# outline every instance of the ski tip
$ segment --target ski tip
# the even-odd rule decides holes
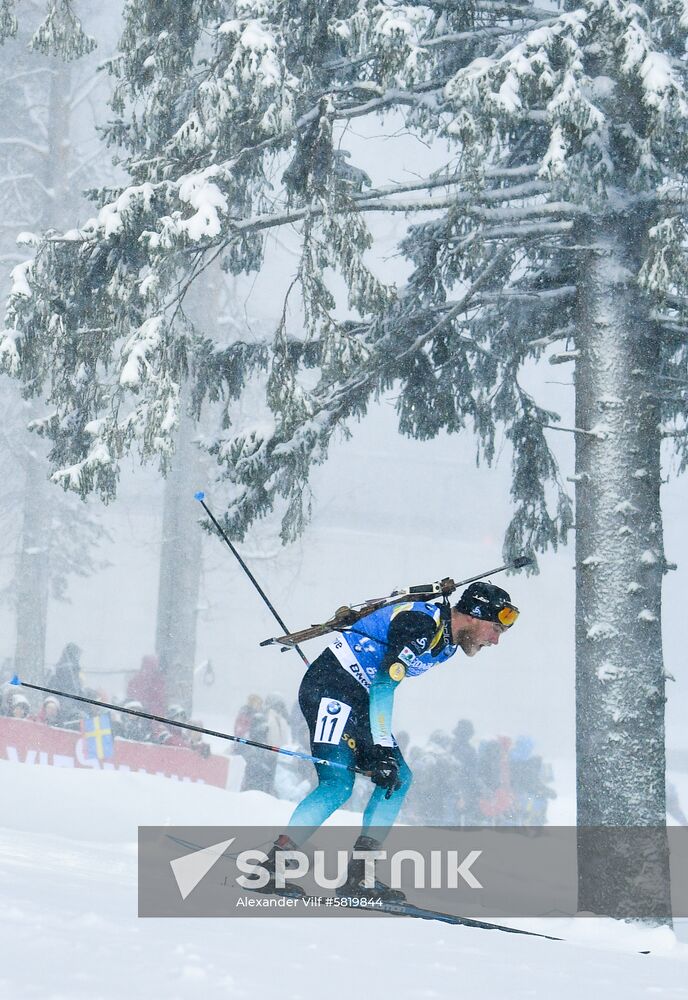
[[[10,681],[10,685],[11,684],[15,686],[20,686],[21,682],[19,677],[16,673]]]
[[[198,500],[199,502],[204,500],[205,498],[205,494],[203,491],[199,491],[194,494],[194,499]]]

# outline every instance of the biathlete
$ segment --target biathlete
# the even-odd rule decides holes
[[[380,846],[380,833],[393,825],[413,777],[391,732],[395,690],[406,677],[416,677],[453,656],[459,648],[470,658],[486,646],[495,646],[520,615],[506,591],[485,581],[469,585],[456,605],[410,602],[386,606],[359,620],[355,626],[344,632],[311,663],[299,688],[299,705],[309,727],[312,752],[316,757],[367,771],[375,787],[364,812],[362,830],[354,850],[371,852]],[[275,849],[288,850],[299,847],[330,815],[350,798],[356,773],[343,767],[315,764],[319,783],[294,809],[287,832],[278,838],[268,861],[268,869]],[[351,860],[342,894],[403,901],[404,894],[377,881],[374,888],[364,887],[364,860]],[[375,827],[378,837],[373,839],[369,831]]]

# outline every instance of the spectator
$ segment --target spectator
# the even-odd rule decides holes
[[[176,726],[167,726],[157,723],[152,726],[154,740],[169,747],[188,747],[189,743],[187,731]],[[167,707],[166,716],[171,722],[187,723],[188,716],[183,706],[175,703]]]
[[[547,776],[541,757],[534,754],[534,741],[528,736],[518,736],[510,753],[509,758],[512,790],[514,795],[512,822],[518,825],[526,825],[541,826],[547,823],[547,806],[549,798],[555,798],[556,794],[547,783]]]
[[[139,670],[128,682],[126,695],[127,699],[139,701],[143,706],[144,710],[153,714],[162,715],[167,702],[166,685],[166,677],[156,656],[148,654],[143,656]]]
[[[454,806],[451,796],[447,794],[445,778],[452,765],[451,758],[451,737],[442,730],[436,730],[431,735],[422,762],[422,776],[417,774],[418,787],[423,789],[424,823],[431,825],[450,825],[455,821]]]
[[[293,703],[288,719],[292,737],[298,745],[308,751],[310,746],[310,736],[309,729],[299,705],[298,700]]]
[[[284,746],[292,740],[291,731],[286,706],[283,699],[278,694],[269,694],[265,699],[264,705],[267,727],[267,742],[272,746]]]
[[[241,707],[236,717],[234,729],[234,734],[241,738],[247,737],[252,727],[254,719],[258,713],[262,713],[263,707],[263,700],[258,694],[251,694],[248,698],[246,704]],[[238,748],[236,752],[242,752]]]
[[[187,746],[205,758],[209,757],[211,753],[211,748],[209,744],[203,740],[202,734],[189,729],[186,734],[187,738]],[[195,726],[202,727],[203,725],[202,721],[196,720],[191,720],[190,724]]]
[[[74,643],[69,642],[64,648],[56,665],[50,681],[50,686],[56,688],[67,696],[72,695],[94,697],[96,693],[85,690],[82,683],[81,662],[81,649]],[[66,728],[79,728],[80,721],[89,717],[88,710],[80,708],[80,703],[67,700],[64,709],[64,714],[70,718]]]
[[[55,696],[49,695],[44,698],[41,709],[36,720],[49,726],[62,727],[63,723],[61,705],[59,699]]]
[[[59,699],[52,695],[48,695],[44,700],[36,720],[47,725],[59,728],[78,731],[84,715],[78,709],[75,703],[68,701],[66,709]]]
[[[480,794],[479,804],[481,819],[494,825],[500,823],[509,816],[513,807],[513,795],[510,782],[509,751],[512,741],[507,737],[500,736],[496,740],[484,741],[478,747],[478,767]]]
[[[134,741],[143,742],[154,742],[154,737],[150,720],[133,715],[123,713],[121,720],[121,729],[120,734],[122,738]],[[127,700],[122,708],[132,711],[140,712],[144,710],[142,704],[137,700]]]
[[[188,714],[181,704],[175,703],[168,706],[166,712],[166,717],[171,721],[182,723],[186,723],[188,720]]]
[[[283,699],[277,694],[273,693],[266,696],[261,713],[254,715],[249,737],[273,747],[284,747],[291,743],[291,734],[286,706]],[[247,767],[244,777],[246,788],[251,788],[271,794],[276,794],[275,786],[279,756],[254,747],[250,760],[247,754]],[[283,775],[279,775],[282,782]]]
[[[463,719],[456,724],[452,734],[451,753],[454,766],[450,774],[450,783],[455,812],[455,822],[459,825],[474,825],[480,822],[479,808],[478,756],[476,750],[470,743],[475,732],[471,720]]]
[[[259,748],[247,746],[241,748],[241,754],[245,757],[246,765],[240,791],[257,790],[271,794],[274,789],[274,782],[276,762],[272,758],[276,756]],[[247,707],[251,707],[251,714],[246,716],[250,721],[250,728],[245,735],[251,740],[262,743],[268,743],[269,729],[268,714],[258,696],[251,696]],[[257,701],[261,706],[260,710],[254,709]],[[250,704],[253,698],[253,705]]]
[[[406,814],[411,822],[430,825],[450,825],[453,821],[453,804],[451,796],[447,795],[446,776],[451,767],[449,756],[451,740],[448,734],[441,730],[436,730],[431,734],[427,746],[413,755],[413,767],[415,779],[408,793]]]
[[[84,694],[82,685],[80,660],[82,651],[75,643],[70,642],[65,646],[55,667],[52,679],[52,686],[68,695],[75,694],[80,696]]]
[[[10,696],[10,714],[12,718],[19,719],[26,719],[30,718],[30,704],[27,698],[22,693],[15,693]]]
[[[311,761],[302,758],[278,755],[274,780],[274,792],[279,798],[299,802],[315,785],[316,775]],[[282,742],[281,745],[287,748],[310,754],[310,740],[308,727],[298,704],[296,701],[291,710],[284,712],[289,726],[290,737],[288,742]]]

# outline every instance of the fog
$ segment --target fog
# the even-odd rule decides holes
[[[282,547],[275,517],[259,523],[239,549],[287,625],[293,629],[328,618],[337,606],[383,595],[402,585],[422,583],[448,576],[458,580],[501,564],[501,535],[509,516],[509,470],[505,455],[494,469],[476,469],[470,435],[447,437],[420,444],[397,435],[392,398],[356,427],[351,441],[339,443],[326,466],[315,470],[313,519],[299,542]],[[547,756],[569,758],[574,754],[574,558],[572,544],[540,559],[540,575],[498,577],[523,612],[516,626],[495,649],[486,649],[470,660],[462,655],[399,688],[394,722],[420,742],[435,728],[451,728],[458,718],[472,718],[478,737],[529,733]],[[122,695],[127,675],[154,646],[161,522],[162,484],[153,470],[127,469],[117,501],[102,510],[103,519],[113,539],[100,550],[111,565],[92,578],[71,580],[69,604],[51,602],[48,619],[47,661],[53,664],[66,641],[76,641],[84,650],[83,661],[89,683]],[[294,699],[304,666],[296,653],[258,647],[260,641],[281,631],[223,542],[215,535],[204,540],[196,663],[211,660],[216,683],[206,686],[201,668],[195,678],[194,714],[230,729],[237,710],[250,692],[279,691]],[[663,487],[667,557],[678,563],[678,571],[666,576],[664,600],[664,639],[666,668],[677,680],[668,685],[667,732],[669,752],[688,748],[683,721],[687,708],[680,608],[686,539],[681,516],[685,484],[674,477]],[[12,655],[12,617],[5,607],[2,620],[3,656]],[[567,435],[561,434],[560,456],[564,474],[572,461]],[[207,487],[210,507],[221,510],[222,490]],[[303,648],[311,660],[326,643],[315,639]]]
[[[502,563],[501,540],[509,519],[509,448],[504,442],[494,468],[476,468],[472,432],[425,442],[403,439],[396,431],[393,391],[360,424],[352,426],[353,439],[336,443],[326,464],[312,476],[313,516],[300,540],[282,547],[277,516],[258,523],[239,548],[289,627],[296,628],[328,618],[336,607],[385,594],[402,585],[422,583],[448,576],[461,580]],[[510,590],[523,615],[497,649],[484,650],[472,661],[462,656],[399,690],[394,723],[420,742],[435,728],[450,729],[460,717],[473,719],[478,738],[529,733],[547,756],[572,760],[574,752],[574,560],[572,535],[568,546],[540,557],[540,575],[495,578]],[[133,457],[124,464],[118,499],[106,507],[92,500],[112,538],[98,552],[110,565],[88,579],[71,579],[68,603],[50,602],[48,617],[46,663],[53,665],[66,641],[76,641],[82,648],[87,681],[116,697],[123,694],[128,673],[136,670],[143,654],[154,651],[163,485],[156,468],[141,469]],[[204,540],[201,594],[199,601],[194,715],[230,731],[236,711],[250,692],[279,691],[292,701],[304,668],[296,653],[258,647],[260,641],[281,631],[217,535]],[[686,486],[667,462],[668,480],[663,490],[666,557],[679,567],[665,578],[664,635],[666,669],[676,680],[668,685],[667,728],[670,757],[688,746],[682,722],[688,708],[682,646],[681,609],[687,538],[683,514]],[[274,330],[295,265],[296,233],[269,237],[265,267],[259,274],[233,281],[234,325]],[[442,149],[431,150],[402,131],[382,144],[372,141],[379,126],[358,124],[341,137],[342,145],[377,184],[410,177],[442,162]],[[527,389],[562,415],[562,427],[572,427],[571,366],[549,366],[546,359],[526,372]],[[402,216],[388,215],[373,220],[375,270],[387,280],[402,285],[408,267],[393,251],[407,223]],[[573,434],[550,432],[564,478],[573,473]],[[13,614],[7,603],[0,610],[3,658],[13,657]],[[209,479],[199,483],[214,511],[222,512],[227,492]],[[1,568],[5,584],[12,578],[12,552],[6,547]],[[288,317],[292,329],[298,331],[300,314],[294,306]],[[204,683],[206,660],[213,664],[214,684]],[[310,642],[305,651],[313,659],[325,642]],[[201,531],[200,523],[192,522],[188,530]]]

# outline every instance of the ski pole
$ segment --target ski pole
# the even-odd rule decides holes
[[[205,501],[205,494],[200,491],[194,494],[194,498],[199,501],[222,538],[229,548],[269,609],[280,626],[286,634],[290,631],[274,607],[249,568],[217,520]],[[292,646],[299,654],[306,666],[310,666],[310,662],[298,645]]]
[[[143,718],[199,733],[293,757],[328,766],[335,767],[369,776],[368,772],[353,766],[313,756],[304,752],[274,746],[188,723],[181,723],[167,718],[142,711],[135,710],[78,695],[71,694],[44,686],[22,681],[16,675],[11,679],[10,684],[85,703],[116,712]]]
[[[426,598],[432,600],[436,599],[441,596],[446,598],[460,587],[507,570],[520,569],[533,563],[533,557],[523,555],[515,558],[511,561],[498,567],[477,574],[468,578],[458,581],[448,578],[436,583],[412,586],[393,592],[390,597],[412,597],[416,596],[420,599]],[[370,601],[361,606],[374,603]]]
[[[534,560],[529,556],[520,556],[506,564],[455,583],[455,588],[457,588],[509,569],[519,569],[532,564]]]

